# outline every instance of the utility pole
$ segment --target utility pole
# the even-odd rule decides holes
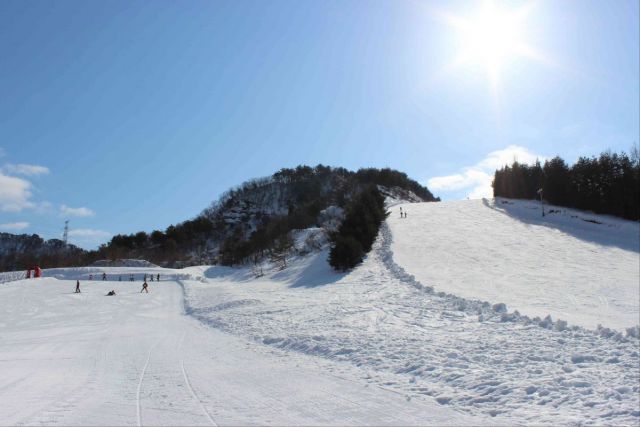
[[[63,234],[63,241],[65,244],[66,245],[68,241],[68,234],[69,228],[68,226],[69,220],[66,220]]]

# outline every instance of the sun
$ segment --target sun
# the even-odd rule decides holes
[[[447,21],[457,30],[458,44],[461,48],[455,64],[471,64],[484,66],[492,82],[496,83],[507,61],[518,56],[534,57],[532,48],[526,43],[526,20],[529,10],[528,6],[513,10],[499,8],[494,1],[484,1],[476,12],[472,15],[463,17],[447,15]]]

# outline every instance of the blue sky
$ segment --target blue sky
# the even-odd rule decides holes
[[[445,15],[473,22],[481,4],[476,1],[134,1],[1,1],[0,7],[0,230],[60,237],[65,218],[70,220],[72,242],[91,249],[114,234],[159,229],[195,216],[225,190],[246,180],[299,164],[343,166],[352,169],[371,166],[397,168],[424,183],[445,200],[485,195],[492,169],[515,156],[522,161],[559,155],[571,162],[581,155],[595,155],[604,150],[629,151],[639,135],[639,7],[637,1],[524,1],[494,2],[503,11],[527,10],[517,37],[539,54],[526,56],[508,53],[501,59],[499,77],[492,79],[483,60],[457,61],[468,41]]]

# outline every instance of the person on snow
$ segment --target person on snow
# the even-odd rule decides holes
[[[152,273],[150,276],[150,281],[153,282],[154,280],[154,276]]]
[[[107,296],[115,296],[116,294],[114,290],[112,290],[105,295]]]
[[[134,277],[132,273],[131,272],[129,280],[132,281],[134,281]]]
[[[89,276],[89,280],[92,280],[93,275],[91,273]]]
[[[80,288],[80,284],[78,279],[76,285],[75,293],[81,293]]]
[[[147,275],[145,273],[144,276],[143,280],[145,283],[147,279]]]
[[[144,290],[144,292],[148,293],[148,285],[146,281],[147,280],[145,280],[142,286],[142,288],[140,292],[141,294]]]
[[[107,277],[106,272],[103,272],[102,276],[102,280],[105,281],[107,280]]]
[[[158,272],[157,276],[157,280],[155,281],[159,282],[160,280],[160,275]]]

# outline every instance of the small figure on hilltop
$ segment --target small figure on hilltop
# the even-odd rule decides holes
[[[81,293],[80,288],[80,284],[78,279],[76,285],[75,293]]]
[[[115,296],[116,294],[114,290],[109,291],[106,295],[107,296]]]
[[[148,293],[148,285],[146,281],[146,279],[143,283],[142,288],[140,292],[141,294],[144,290],[144,292]]]
[[[102,276],[102,280],[105,281],[107,280],[107,276],[106,272],[103,272]]]

